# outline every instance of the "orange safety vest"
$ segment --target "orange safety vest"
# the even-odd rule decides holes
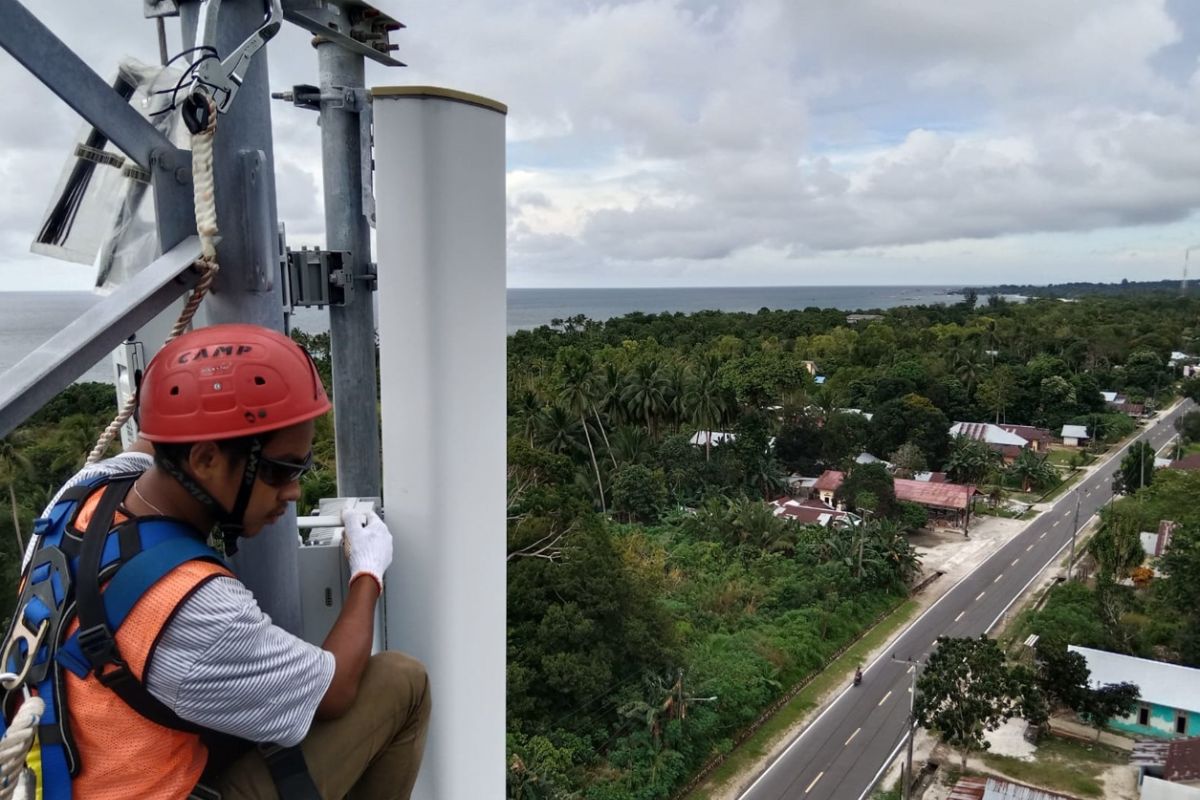
[[[84,800],[184,800],[199,780],[207,762],[208,751],[198,734],[159,726],[138,713],[90,673],[85,680],[66,669],[65,688],[70,727],[80,754],[81,769],[72,782],[73,795]],[[232,576],[226,568],[208,561],[188,561],[169,572],[143,595],[115,634],[118,648],[133,675],[142,682],[147,663],[157,641],[176,609],[201,585],[216,576]],[[101,487],[84,501],[74,524],[77,531],[83,535],[103,492]],[[80,624],[74,619],[66,635],[70,636]],[[118,511],[113,526],[128,519]]]

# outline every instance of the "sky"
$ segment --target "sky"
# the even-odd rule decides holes
[[[407,69],[368,66],[367,85],[433,84],[481,94],[507,104],[508,283],[510,287],[1040,284],[1062,281],[1179,278],[1187,250],[1200,241],[1200,4],[1186,0],[578,0],[467,0],[414,4],[385,1],[378,6],[410,27],[392,36]],[[0,117],[0,273],[4,289],[87,289],[94,270],[29,254],[29,246],[82,122],[2,51],[0,69],[7,109]],[[21,0],[103,76],[125,55],[157,62],[156,31],[133,0]],[[323,244],[319,132],[314,113],[273,104],[279,209],[292,247]],[[289,24],[267,47],[273,90],[316,81],[316,56],[306,32]],[[170,51],[180,50],[177,20],[168,21]]]

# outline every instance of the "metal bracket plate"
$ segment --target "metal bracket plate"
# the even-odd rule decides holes
[[[407,27],[370,4],[356,0],[283,0],[283,13],[286,20],[303,28],[346,49],[388,66],[406,66],[388,54],[399,47],[389,42],[389,33]]]
[[[275,266],[278,262],[278,255],[275,250],[277,231],[271,223],[271,199],[268,194],[268,181],[266,173],[266,157],[262,150],[240,150],[238,156],[242,198],[242,220],[245,227],[246,241],[254,243],[251,253],[252,263],[247,274],[247,290],[254,292],[266,292],[273,289]]]
[[[353,298],[354,282],[348,279],[351,256],[350,251],[329,251],[317,249],[302,248],[298,251],[287,250],[289,293],[292,306],[308,307],[339,306],[347,305]]]

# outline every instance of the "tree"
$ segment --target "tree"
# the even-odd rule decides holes
[[[27,437],[24,431],[19,429],[0,439],[0,483],[4,483],[8,492],[13,525],[19,553],[24,550],[16,491],[16,485],[31,473],[31,464],[22,451],[22,446],[27,443]]]
[[[822,434],[821,460],[828,464],[836,464],[842,461],[856,456],[869,446],[871,435],[871,424],[863,415],[850,412],[837,412],[826,416]]]
[[[927,462],[924,454],[918,446],[911,442],[906,442],[891,454],[888,458],[895,468],[897,477],[911,479],[915,473],[927,470]]]
[[[874,447],[876,453],[891,453],[907,441],[918,446],[931,463],[940,463],[944,460],[949,444],[949,422],[944,414],[926,397],[916,394],[909,394],[904,397],[884,403],[877,408],[871,422]]]
[[[1137,705],[1140,699],[1140,690],[1137,685],[1127,682],[1107,684],[1089,691],[1082,714],[1097,730],[1097,742],[1104,727],[1110,718],[1128,716]]]
[[[953,438],[948,459],[945,465],[945,470],[950,480],[956,483],[977,485],[983,481],[987,476],[1000,462],[1000,455],[985,442],[962,435]]]
[[[1017,385],[1012,370],[1005,366],[1001,366],[992,371],[990,375],[981,381],[977,390],[977,396],[979,403],[993,414],[997,424],[1006,419],[1007,410],[1016,398]]]
[[[612,482],[613,510],[625,516],[627,521],[651,524],[657,523],[661,510],[667,505],[667,493],[665,476],[661,469],[653,471],[642,465],[632,464],[619,468]]]
[[[1189,443],[1200,442],[1200,410],[1193,410],[1177,418],[1174,424],[1175,430],[1178,432],[1185,443]]]
[[[564,406],[579,418],[580,428],[583,432],[596,479],[602,512],[607,510],[604,486],[585,414],[589,409],[594,408],[592,398],[595,391],[594,370],[590,354],[574,348],[565,348],[559,352],[561,371],[561,386],[559,397]]]
[[[1046,456],[1041,456],[1029,449],[1023,449],[1008,469],[1009,474],[1020,482],[1023,491],[1029,492],[1031,488],[1046,489],[1058,482],[1058,475],[1053,466],[1049,464]]]
[[[656,420],[665,410],[669,385],[657,361],[647,360],[637,365],[627,377],[628,381],[621,396],[632,418],[643,420],[652,438],[656,438]]]
[[[1150,395],[1156,390],[1167,384],[1170,378],[1165,369],[1162,357],[1152,350],[1141,349],[1130,355],[1124,366],[1124,373],[1126,390],[1137,389],[1146,395]]]
[[[1103,582],[1119,582],[1128,576],[1132,570],[1141,564],[1145,557],[1137,530],[1120,521],[1109,518],[1088,544],[1088,551],[1096,561],[1099,576]]]
[[[898,511],[893,478],[881,463],[856,464],[845,477],[835,494],[835,500],[849,510],[853,510],[861,506],[864,496],[874,497],[876,507],[871,509],[881,516],[891,517]]]
[[[1062,646],[1047,645],[1039,641],[1036,652],[1037,668],[1037,681],[1043,692],[1050,702],[1057,706],[1081,713],[1087,708],[1090,690],[1089,683],[1090,672],[1086,660],[1081,654],[1068,650]]]
[[[1130,494],[1145,486],[1150,485],[1154,478],[1154,461],[1156,456],[1153,446],[1146,442],[1139,440],[1131,445],[1122,459],[1117,479],[1118,491],[1124,494]]]
[[[914,714],[920,726],[937,734],[944,743],[960,751],[964,770],[969,753],[989,748],[983,734],[996,729],[1013,717],[1021,707],[1023,694],[1029,689],[1022,673],[1016,673],[1006,664],[1003,652],[995,641],[982,634],[979,638],[960,638],[938,637],[937,646],[918,680]]]
[[[711,355],[702,361],[687,385],[684,404],[690,421],[706,433],[705,444],[705,461],[709,460],[711,448],[711,434],[728,409],[726,394],[722,388],[720,380],[721,361]]]

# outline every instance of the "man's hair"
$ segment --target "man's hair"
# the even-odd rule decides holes
[[[265,447],[275,431],[270,431],[261,434],[214,441],[222,453],[235,462],[243,461],[248,457],[255,439],[259,439]],[[197,442],[178,443],[153,442],[156,457],[182,467],[188,460],[191,450]]]

